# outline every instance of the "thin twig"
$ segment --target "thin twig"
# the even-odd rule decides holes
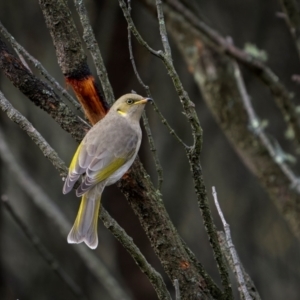
[[[224,295],[225,299],[232,299],[233,297],[229,276],[217,237],[217,233],[213,221],[211,212],[209,208],[208,199],[202,173],[200,159],[200,155],[202,148],[203,136],[203,131],[193,103],[190,99],[181,82],[173,64],[171,55],[169,58],[168,53],[164,53],[162,59],[167,70],[173,82],[174,86],[183,106],[185,114],[188,119],[191,126],[194,141],[192,147],[187,149],[186,150],[190,165],[193,175],[194,183],[200,209],[203,217],[205,228],[210,239],[211,246],[219,269],[222,285],[224,289]],[[159,26],[163,44],[169,44],[168,39],[163,37],[168,35],[167,34],[166,28],[164,20],[162,7],[161,5],[157,5],[159,20]]]
[[[220,299],[224,296],[222,296],[222,292],[218,286],[212,279],[208,274],[201,263],[198,261],[195,255],[191,250],[186,244],[184,240],[182,240],[182,242],[189,257],[194,264],[196,266],[199,273],[204,278],[207,288],[208,290],[209,288],[210,293],[214,299]]]
[[[158,177],[158,191],[161,192],[163,180],[163,170],[160,162],[158,156],[157,150],[154,142],[146,113],[144,112],[142,117],[143,121],[144,127],[146,131],[150,147],[150,151],[151,151]],[[147,96],[148,97],[152,98],[152,97],[149,86],[145,85],[145,84],[141,78],[137,69],[133,53],[131,35],[131,31],[128,27],[128,42],[130,58],[131,63],[133,67],[134,72],[140,84],[142,85],[146,92]],[[130,16],[131,14],[131,2],[132,1],[128,0],[128,9]]]
[[[152,105],[155,112],[157,113],[161,120],[162,124],[166,126],[169,131],[169,134],[175,137],[176,140],[182,145],[185,150],[186,148],[187,150],[188,146],[177,134],[175,130],[174,130],[166,119],[161,112],[156,104],[156,103],[153,102]]]
[[[160,50],[156,51],[150,47],[147,43],[142,37],[135,26],[124,0],[119,0],[119,3],[128,24],[128,27],[131,31],[139,43],[144,47],[151,53],[158,57],[163,61],[168,72],[174,84],[176,90],[179,96],[181,102],[185,110],[185,115],[189,121],[192,127],[194,139],[194,143],[199,143],[202,147],[202,131],[198,127],[199,122],[195,110],[195,106],[193,102],[189,99],[188,95],[184,89],[177,73],[175,69],[171,60],[166,56],[164,52]]]
[[[132,50],[131,32],[132,28],[128,26],[128,36],[129,46],[130,58],[134,71],[135,74],[139,82],[143,87],[146,91],[147,96],[151,98],[152,98],[149,86],[146,85],[141,78],[137,70]],[[159,116],[162,122],[168,129],[170,134],[175,137],[180,144],[181,144],[186,150],[187,146],[177,134],[175,131],[170,125],[166,119],[162,114],[155,102],[151,102],[154,110]],[[131,8],[130,5],[130,0],[128,0],[128,8],[129,14],[130,16],[130,12]]]
[[[298,148],[300,148],[300,117],[297,113],[293,101],[293,95],[286,88],[273,71],[260,60],[240,49],[236,47],[231,43],[230,43],[216,31],[208,26],[207,24],[202,21],[188,9],[178,0],[165,0],[168,5],[183,17],[190,24],[194,27],[208,45],[212,47],[217,51],[227,55],[235,59],[240,63],[248,67],[250,71],[254,72],[257,77],[268,87],[274,98],[289,128],[292,128],[294,135],[294,140]]]
[[[75,6],[79,15],[80,19],[83,29],[83,38],[87,46],[87,47],[91,54],[95,65],[97,74],[101,82],[104,93],[106,100],[110,105],[115,101],[114,95],[108,76],[102,57],[99,47],[94,35],[87,13],[85,5],[83,0],[74,0]]]
[[[36,206],[43,211],[48,218],[56,225],[63,237],[66,237],[71,227],[71,225],[61,211],[40,187],[20,165],[12,154],[4,138],[4,134],[0,128],[0,157],[14,175],[14,177]],[[79,245],[73,248],[84,262],[87,267],[90,271],[97,279],[100,284],[104,287],[112,298],[116,300],[123,299],[130,300],[131,298],[121,287],[117,281],[109,272],[97,256],[92,253],[88,248],[83,245]]]
[[[158,299],[168,299],[167,290],[163,281],[159,274],[155,271],[142,255],[138,247],[134,244],[132,240],[109,214],[102,208],[102,218],[109,230],[113,233],[132,256],[140,267],[142,272],[144,272],[149,278],[155,289],[162,296]],[[64,163],[57,154],[40,134],[25,117],[20,114],[4,97],[0,91],[0,106],[8,115],[15,122],[28,134],[39,147],[43,153],[56,168],[60,172],[60,176],[65,177],[68,170]],[[31,197],[36,192],[36,197],[40,198],[38,203],[33,199],[36,204],[49,215],[48,215],[56,224],[60,228],[63,235],[66,236],[71,226],[64,221],[64,218],[55,206],[51,202],[39,187],[28,177],[27,183],[29,187],[32,186],[32,190],[28,191]],[[19,166],[14,172],[20,172],[18,179],[19,178],[20,183],[24,183],[23,178],[27,176]],[[0,155],[2,155],[1,146],[5,149],[6,145],[1,145],[1,141],[5,143],[0,131]],[[122,293],[117,289],[116,293],[121,297]],[[93,269],[93,265],[89,262],[86,263]],[[99,274],[98,278],[101,279],[101,271],[99,268]],[[85,249],[87,248],[77,247],[75,249]],[[12,157],[8,156],[8,162]],[[44,204],[47,201],[49,205]],[[110,275],[107,274],[108,280]],[[86,255],[84,252],[82,256]]]
[[[165,24],[163,9],[161,0],[156,0],[157,14],[158,18],[159,28],[161,38],[164,50],[165,53],[168,58],[171,59],[171,49],[169,44],[168,37]]]
[[[150,150],[152,154],[153,160],[154,158],[155,168],[157,173],[157,177],[158,183],[157,189],[160,193],[162,191],[163,177],[163,170],[160,162],[155,144],[153,139],[151,130],[149,124],[147,116],[145,112],[144,111],[142,116],[144,127],[146,131],[150,147]]]
[[[190,99],[181,82],[172,62],[172,58],[167,56],[164,52],[153,50],[143,39],[136,28],[124,1],[123,0],[119,0],[119,3],[129,27],[138,42],[152,53],[160,58],[163,62],[171,79],[172,79],[174,86],[184,110],[185,115],[188,120],[192,130],[193,140],[193,146],[185,148],[193,176],[194,184],[200,210],[202,215],[205,228],[209,237],[209,238],[216,262],[218,266],[220,273],[222,285],[224,289],[224,297],[227,299],[232,299],[232,291],[228,274],[224,258],[218,241],[216,229],[214,225],[212,215],[209,207],[206,189],[203,178],[200,160],[200,154],[202,149],[203,133],[195,108],[194,104]],[[164,22],[160,22],[160,26],[166,27],[165,26]],[[162,43],[168,43],[167,38]],[[166,29],[161,29],[165,31],[162,31],[166,33]]]
[[[64,163],[59,157],[55,151],[47,142],[43,137],[33,126],[19,111],[14,108],[11,104],[5,97],[0,90],[0,109],[7,114],[8,117],[14,122],[23,130],[28,134],[28,135],[41,150],[45,157],[49,159],[62,177],[66,176],[68,171]]]
[[[24,221],[21,218],[10,203],[8,198],[5,194],[1,196],[2,203],[7,211],[14,220],[30,242],[42,258],[50,267],[61,279],[68,287],[77,298],[82,299],[87,299],[82,290],[65,271],[60,264],[45,246],[37,235],[31,231]]]
[[[180,292],[179,283],[178,279],[174,279],[175,295],[175,300],[179,300],[181,299]]]
[[[58,91],[68,100],[73,104],[76,109],[80,110],[82,109],[80,104],[54,79],[43,66],[43,65],[26,51],[15,39],[7,30],[0,21],[0,31],[13,47],[17,53],[21,53],[24,57],[34,65],[34,67],[38,69],[41,73]]]
[[[281,5],[283,9],[285,18],[283,18],[286,22],[290,30],[291,34],[294,39],[299,57],[300,57],[300,15],[299,6],[296,0],[280,0]]]
[[[26,61],[23,56],[18,50],[19,49],[15,48],[14,49],[19,58],[23,64],[27,69],[31,74],[32,72],[32,71]]]
[[[231,255],[232,258],[234,262],[235,270],[239,287],[240,293],[242,293],[243,299],[248,300],[252,300],[252,298],[249,293],[247,288],[239,260],[234,246],[232,242],[229,224],[227,223],[225,219],[222,211],[219,204],[215,187],[212,187],[212,193],[217,210],[223,225],[225,233],[226,239]]]
[[[147,261],[137,246],[133,242],[131,236],[130,238],[121,226],[110,216],[108,212],[103,209],[102,208],[100,216],[106,228],[108,228],[115,237],[129,253],[136,263],[140,268],[142,272],[146,274],[154,288],[157,294],[159,299],[171,300],[171,297],[163,280],[161,276]]]
[[[128,28],[133,34],[139,43],[146,48],[149,52],[158,57],[162,59],[163,53],[162,51],[156,51],[149,46],[146,42],[141,36],[137,30],[134,24],[130,15],[130,13],[126,6],[125,2],[122,0],[120,0],[119,3],[128,24]],[[188,147],[176,133],[175,131],[169,124],[158,108],[158,106],[154,103],[152,103],[154,111],[158,114],[161,119],[163,124],[168,128],[170,134],[175,137],[180,144],[186,149]],[[146,86],[140,82],[143,86],[147,91],[147,86]]]
[[[229,247],[227,242],[226,237],[223,231],[218,231],[218,236],[221,247],[222,250],[229,266],[236,276],[237,276],[235,268],[235,263],[233,259],[232,258]],[[240,260],[239,259],[239,264],[240,264],[243,276],[244,277],[248,292],[253,300],[261,300],[261,298],[253,281],[245,270]],[[237,254],[238,260],[239,258]]]
[[[252,106],[251,101],[248,94],[238,65],[236,62],[233,62],[234,69],[234,73],[239,91],[245,108],[247,112],[249,119],[249,123],[251,127],[257,135],[270,154],[274,161],[280,168],[285,175],[291,182],[291,187],[295,189],[300,194],[300,180],[293,172],[285,162],[281,154],[280,156],[271,143],[269,139],[265,133],[262,126]]]
[[[136,29],[129,12],[127,7],[125,1],[121,0],[119,0],[119,4],[123,12],[125,18],[128,24],[128,28],[132,31],[133,34],[140,44],[142,44],[149,52],[158,57],[161,57],[163,53],[162,51],[156,51],[148,45],[148,43],[144,40]]]

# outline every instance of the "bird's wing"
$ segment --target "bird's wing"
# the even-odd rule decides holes
[[[78,148],[74,156],[70,165],[69,172],[64,185],[63,192],[65,194],[69,192],[73,187],[75,183],[83,173],[85,175],[81,184],[76,191],[76,195],[79,196],[86,192],[98,183],[107,179],[127,162],[136,154],[140,133],[136,132],[129,127],[123,126],[122,128],[122,134],[120,134],[120,126],[113,126],[106,135],[95,125],[86,136]],[[102,123],[102,127],[103,129],[106,123]]]
[[[93,144],[89,144],[84,140],[83,140],[80,145],[79,145],[73,158],[70,165],[68,175],[65,181],[65,183],[63,189],[63,193],[65,194],[71,191],[75,183],[76,183],[80,176],[86,172],[88,166],[94,158],[96,150],[96,146]]]
[[[107,149],[95,157],[91,162],[86,170],[86,173],[83,181],[76,191],[76,196],[81,196],[97,184],[107,179],[125,164],[134,155],[136,151],[136,147],[130,149],[126,148],[126,152],[123,152],[122,155],[116,155],[111,151]]]

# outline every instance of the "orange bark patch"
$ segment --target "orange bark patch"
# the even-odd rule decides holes
[[[104,117],[108,110],[105,106],[104,102],[101,101],[99,92],[96,86],[94,78],[91,75],[81,79],[70,78],[66,78],[66,82],[72,87],[76,95],[82,106],[87,117],[93,125],[97,122]]]
[[[180,264],[180,268],[184,270],[188,269],[190,267],[190,263],[187,261],[181,261]]]

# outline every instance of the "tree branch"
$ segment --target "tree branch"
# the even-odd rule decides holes
[[[138,160],[136,160],[127,176],[120,181],[119,186],[137,215],[151,243],[152,247],[160,259],[165,270],[171,279],[178,279],[180,282],[180,287],[187,300],[190,297],[197,299],[203,297],[205,300],[210,298],[209,293],[205,286],[198,283],[204,283],[203,278],[198,274],[197,270],[190,260],[182,244],[179,236],[168,216],[164,206],[160,195],[153,186],[148,175]],[[73,55],[68,50],[64,52],[64,48],[57,47],[63,43],[66,36],[72,40],[74,32],[70,25],[73,21],[70,16],[69,11],[59,0],[52,1],[46,0],[40,0],[41,6],[49,28],[52,34],[54,44],[60,57],[59,61],[64,74],[64,70],[72,70],[73,74],[81,74],[82,70],[82,65],[78,64],[76,60],[74,65],[70,58],[63,59],[63,56]],[[80,101],[82,101],[85,111],[90,111],[95,114],[94,120],[102,116],[101,111],[95,106],[91,105],[91,101],[85,98]],[[67,23],[64,27],[59,22],[59,26],[54,26],[58,20],[62,20]],[[73,49],[74,53],[81,53],[81,51]],[[164,239],[162,242],[161,235],[164,232]],[[82,47],[76,43],[75,47]],[[63,64],[71,64],[69,67]],[[196,278],[192,282],[190,278]]]
[[[81,40],[74,23],[71,17],[71,13],[65,0],[39,0],[40,5],[48,28],[50,32],[54,44],[59,65],[66,79],[67,83],[71,85],[75,92],[78,99],[83,107],[86,115],[93,124],[97,123],[106,113],[108,109],[107,103],[101,96],[94,79],[87,64],[86,56],[82,47]]]
[[[166,287],[161,277],[151,266],[146,260],[138,248],[133,242],[132,240],[111,216],[106,211],[102,206],[101,218],[104,224],[127,250],[140,268],[142,272],[144,272],[149,279],[157,293],[160,299],[171,299]],[[55,151],[26,118],[17,111],[4,96],[0,91],[0,108],[7,114],[10,119],[20,126],[20,128],[26,132],[39,147],[42,152],[56,168],[59,172],[61,177],[65,177],[67,175],[68,169],[64,163],[60,158]],[[68,232],[64,223],[63,224],[59,217],[56,221],[57,225],[61,228],[62,232]],[[56,210],[50,207],[47,208],[52,210],[52,216],[55,216]],[[34,187],[33,181],[30,181],[33,187],[32,189],[38,190],[38,187]],[[9,162],[10,156],[7,156],[7,163]],[[43,205],[39,208],[46,210]],[[7,145],[3,144],[4,151]],[[48,198],[45,194],[42,198]],[[0,132],[0,139],[1,137],[1,130]],[[0,150],[0,157],[1,155],[1,148]],[[41,190],[41,195],[43,195]]]
[[[79,299],[87,299],[86,294],[85,296],[81,289],[66,272],[55,258],[49,251],[42,242],[39,237],[35,235],[23,221],[9,202],[10,202],[7,196],[3,195],[1,196],[2,204],[6,210],[14,220],[38,253],[42,258],[49,266],[58,276],[68,287],[75,296]]]
[[[147,116],[145,112],[143,112],[143,116],[142,117],[145,130],[147,134],[148,140],[150,146],[150,150],[152,154],[155,165],[155,167],[157,174],[158,187],[157,188],[159,192],[161,192],[163,181],[163,170],[160,162],[158,156],[154,141],[152,135]],[[145,85],[145,84],[141,78],[137,69],[134,58],[132,46],[131,31],[129,27],[128,28],[128,44],[130,60],[135,74],[140,85],[145,89],[147,97],[153,99],[152,95],[151,94],[149,86]],[[132,1],[128,0],[128,11],[131,16],[131,2]],[[152,100],[151,104],[157,107],[155,103]]]
[[[79,103],[63,88],[58,83],[48,72],[38,60],[37,60],[26,51],[15,39],[7,30],[0,21],[0,31],[3,35],[9,42],[15,50],[16,51],[20,52],[24,57],[34,65],[34,67],[38,69],[41,73],[56,89],[78,109],[82,109]]]
[[[84,127],[78,119],[65,103],[62,102],[50,86],[33,75],[22,63],[19,58],[18,58],[9,51],[6,45],[0,37],[0,68],[14,85],[36,105],[48,113],[55,121],[59,123],[62,128],[70,133],[77,141],[81,141],[84,135]]]
[[[193,138],[193,147],[185,147],[193,178],[195,191],[197,196],[199,208],[202,214],[204,224],[214,255],[218,267],[220,272],[221,280],[224,290],[225,299],[232,299],[232,293],[231,286],[223,255],[219,244],[216,229],[214,225],[212,215],[209,207],[206,189],[204,182],[200,160],[200,155],[202,147],[202,134],[203,132],[195,108],[195,106],[190,99],[188,94],[185,90],[173,65],[171,54],[170,52],[164,53],[159,50],[161,60],[162,60],[173,82],[174,86],[184,110],[184,113],[188,120],[192,130]],[[137,38],[139,43],[143,46],[147,48],[145,45],[147,44],[143,39],[137,30],[131,18],[130,13],[123,0],[119,0],[119,2],[130,29]],[[169,46],[164,20],[162,11],[158,11],[158,15],[160,27],[160,31],[164,46],[168,52]],[[161,5],[157,5],[157,11],[162,9]]]
[[[0,128],[0,155],[3,161],[14,175],[14,177],[30,198],[37,207],[42,210],[45,214],[57,227],[62,236],[66,237],[71,227],[71,225],[58,207],[53,202],[26,172],[21,167],[13,156],[5,141],[3,132]],[[118,283],[107,270],[98,257],[91,253],[88,248],[83,246],[73,247],[73,248],[84,262],[86,266],[97,279],[100,284],[106,289],[108,293],[113,299],[118,300],[123,299],[130,300],[130,298],[124,290],[120,287]]]
[[[133,243],[132,238],[127,235],[123,228],[119,226],[119,225],[109,214],[106,210],[102,209],[101,214],[101,218],[106,228],[108,228],[111,232],[122,245],[129,253],[139,267],[143,273],[145,273],[155,290],[157,294],[159,299],[164,300],[171,300],[171,297],[161,276],[147,261],[137,246]]]
[[[256,300],[261,300],[261,298],[253,281],[247,273],[244,268],[240,260],[239,262],[241,269],[245,282],[247,289],[249,292],[251,299]],[[234,273],[235,271],[235,263],[232,258],[230,254],[228,243],[227,243],[225,235],[223,231],[218,231],[218,236],[222,250],[229,266]]]
[[[90,52],[93,58],[97,73],[98,76],[101,82],[106,100],[111,106],[115,99],[113,92],[108,76],[102,57],[98,44],[96,40],[91,26],[89,20],[85,5],[84,6],[84,1],[80,0],[74,0],[75,6],[79,15],[80,19],[83,29],[83,38],[87,46],[87,48]]]
[[[299,56],[300,58],[300,16],[299,5],[296,0],[279,0],[280,3],[282,7],[285,14],[285,18],[284,18],[290,30],[291,34],[294,39],[296,47]]]
[[[63,161],[59,157],[55,151],[47,142],[43,137],[33,126],[23,115],[21,115],[19,111],[14,108],[11,104],[5,97],[0,90],[0,107],[2,111],[6,113],[9,118],[18,125],[21,129],[25,131],[28,135],[40,149],[44,155],[48,159],[52,162],[53,166],[57,169],[61,177],[66,177],[68,170]]]
[[[249,54],[239,49],[229,42],[197,17],[181,3],[177,0],[166,0],[167,6],[165,6],[167,10],[180,15],[183,22],[189,24],[190,29],[195,31],[200,35],[202,43],[218,52],[220,55],[225,54],[235,59],[240,63],[246,66],[250,70],[267,86],[274,98],[283,116],[283,118],[287,123],[288,127],[292,130],[294,138],[293,139],[297,147],[300,148],[300,118],[296,111],[295,106],[292,100],[293,96],[291,92],[289,92],[273,71],[262,62]],[[152,6],[154,6],[154,0],[141,0],[146,2]],[[169,18],[169,13],[166,14]]]
[[[254,132],[249,130],[249,119],[243,104],[242,96],[238,87],[234,73],[234,67],[230,59],[204,44],[202,40],[202,36],[183,17],[169,7],[166,10],[168,28],[170,31],[196,81],[208,106],[227,137],[248,168],[256,175],[259,181],[264,187],[275,204],[290,226],[295,235],[300,239],[300,196],[295,189],[290,189],[290,181],[285,175],[263,145]]]
[[[229,224],[226,221],[218,201],[217,194],[215,187],[212,187],[212,192],[215,204],[216,207],[224,228],[226,240],[231,257],[234,263],[234,268],[237,280],[239,285],[239,289],[242,297],[245,300],[252,300],[252,297],[250,297],[241,268],[241,266],[237,253],[233,244],[232,241]]]

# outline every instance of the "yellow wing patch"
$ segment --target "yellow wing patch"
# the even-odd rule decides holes
[[[117,158],[111,163],[103,169],[97,174],[95,178],[97,182],[100,182],[106,179],[122,166],[126,161],[126,159],[124,158]]]
[[[82,143],[81,142],[77,149],[72,159],[69,169],[70,172],[74,172],[78,159],[80,152],[80,151],[82,147]]]

